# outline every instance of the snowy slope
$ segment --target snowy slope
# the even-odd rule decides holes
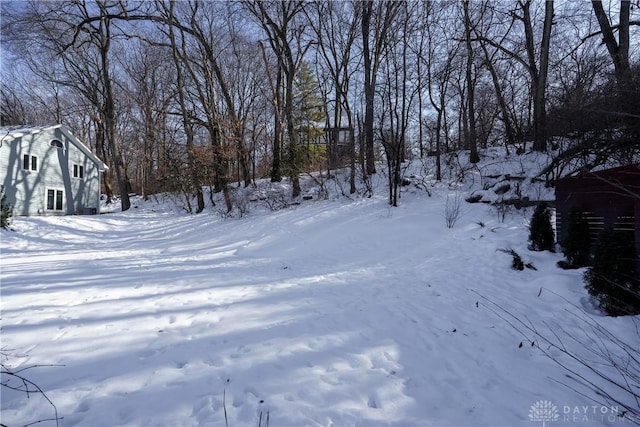
[[[566,372],[527,340],[536,338],[515,330],[492,310],[493,302],[543,330],[551,328],[562,337],[581,336],[586,325],[570,313],[584,310],[620,337],[637,338],[632,318],[605,318],[594,309],[581,283],[581,271],[563,271],[554,266],[562,255],[527,251],[529,209],[510,212],[502,222],[494,207],[463,203],[461,216],[452,229],[445,227],[444,208],[448,196],[482,189],[479,178],[455,191],[444,185],[432,186],[430,195],[414,187],[403,194],[400,208],[389,208],[381,186],[373,198],[314,200],[274,212],[256,210],[241,218],[224,218],[212,212],[191,216],[164,203],[137,201],[131,211],[91,217],[15,218],[15,232],[1,231],[2,350],[12,356],[2,362],[13,369],[39,364],[64,365],[29,369],[23,373],[39,385],[57,407],[61,426],[537,426],[542,421],[530,418],[532,404],[550,400],[557,408],[559,425],[620,425],[621,419],[587,411],[576,422],[574,409],[595,403],[566,387]],[[19,425],[53,417],[53,408],[41,398],[2,389],[2,424]],[[538,270],[512,271],[510,256],[497,250],[513,248]]]

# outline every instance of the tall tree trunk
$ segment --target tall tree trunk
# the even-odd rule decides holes
[[[417,92],[418,100],[418,129],[419,151],[421,160],[424,156],[424,127],[423,112],[424,108],[423,93],[423,84],[421,68],[422,61],[419,58],[416,65],[417,66],[418,82],[418,94]],[[420,49],[422,51],[422,39]]]
[[[271,182],[281,182],[282,180],[281,157],[283,136],[281,115],[278,111],[280,107],[276,103],[276,112],[274,112],[274,130],[272,152],[273,160],[272,158],[271,177]],[[275,95],[279,98],[279,94]]]
[[[186,140],[186,148],[193,190],[196,194],[197,200],[197,208],[196,213],[201,213],[204,209],[204,197],[195,159],[194,146],[194,136],[192,120],[186,103],[185,94],[184,80],[180,63],[180,55],[178,51],[173,22],[174,14],[173,10],[175,1],[171,0],[169,14],[169,35],[171,44],[173,61],[176,68],[176,81],[178,97]]]
[[[106,149],[105,144],[104,125],[102,121],[94,117],[94,121],[96,129],[96,145],[102,159],[106,159],[110,157]],[[110,183],[111,173],[109,169],[104,176],[103,182],[105,189],[105,193],[107,197],[106,203],[108,204],[112,203],[113,195],[113,190]]]
[[[296,68],[290,52],[286,52],[286,59],[288,66],[288,70],[285,74],[286,78],[285,99],[285,103],[284,107],[287,126],[288,140],[288,159],[289,173],[292,184],[292,197],[295,198],[301,194],[301,188],[299,179],[299,175],[298,142],[293,115],[293,90]]]
[[[153,148],[157,145],[155,132],[154,131],[154,124],[152,106],[148,103],[144,108],[144,137],[143,148],[142,171],[141,188],[142,186],[142,195],[145,200],[148,200],[150,182],[153,171]]]
[[[271,65],[267,59],[266,50],[263,44],[259,42],[264,64],[271,89],[272,97],[272,103],[274,110],[274,125],[272,151],[271,182],[280,182],[282,179],[282,148],[284,131],[283,126],[283,103],[282,99],[283,69],[277,42],[274,39],[269,25],[264,21],[266,13],[265,9],[258,3],[251,3],[250,8],[251,12],[262,21],[262,25],[270,38],[270,43],[275,53],[278,57],[277,73],[274,80],[270,71]]]
[[[373,3],[372,1],[366,1],[361,4],[363,9],[361,22],[362,30],[363,44],[364,78],[365,110],[363,126],[365,152],[364,156],[366,164],[366,173],[369,175],[376,173],[374,154],[374,97],[375,85],[372,67],[372,55],[369,42],[369,38]]]
[[[625,90],[632,87],[632,77],[630,68],[629,55],[630,40],[629,36],[630,14],[631,4],[630,0],[621,0],[620,4],[619,23],[617,27],[618,35],[618,40],[617,42],[613,30],[602,4],[602,0],[592,0],[592,6],[600,27],[603,39],[613,63],[617,83],[620,90]]]
[[[274,128],[272,152],[271,182],[282,182],[282,169],[281,160],[283,136],[282,109],[281,95],[282,81],[282,75],[283,75],[281,67],[278,67],[275,81],[272,80],[269,70],[267,71],[272,88],[272,93],[273,97],[272,102],[274,109]],[[269,67],[263,46],[261,45],[266,68]]]
[[[443,109],[441,108],[437,110],[437,119],[435,133],[436,131],[436,180],[441,182],[442,178],[442,173],[441,162],[442,164],[441,155],[441,134],[443,113]]]
[[[100,46],[101,70],[104,87],[104,100],[105,134],[106,140],[109,145],[121,199],[121,210],[125,211],[129,209],[131,205],[128,190],[127,179],[122,157],[117,139],[117,135],[115,113],[115,102],[111,83],[109,53],[111,40],[110,27],[110,19],[105,17],[106,13],[102,5],[100,5],[101,19],[100,23],[102,32],[100,33],[101,39]]]
[[[241,171],[241,177],[245,188],[249,187],[252,182],[251,177],[250,162],[250,158],[249,149],[245,146],[244,139],[244,131],[238,136],[237,145],[237,149],[239,166]]]
[[[335,104],[333,122],[333,129],[330,143],[329,154],[329,169],[336,169],[338,166],[338,159],[341,153],[338,153],[340,131],[342,124],[341,120],[342,112],[342,95],[337,83],[336,81],[335,96]],[[331,125],[329,125],[330,129]]]
[[[506,138],[505,146],[507,155],[509,155],[509,145],[514,145],[516,141],[515,134],[510,118],[506,102],[499,79],[499,77],[485,44],[481,43],[482,48],[485,56],[485,64],[490,73],[496,96],[502,117],[502,120],[505,128]]]
[[[531,78],[531,95],[533,106],[534,150],[539,151],[545,151],[547,142],[546,123],[546,90],[548,71],[550,43],[554,9],[552,0],[545,0],[545,14],[542,38],[539,56],[539,70],[536,65],[535,50],[535,44],[530,10],[531,0],[521,3],[523,11],[523,20],[525,33],[526,45],[529,67],[528,67]]]
[[[365,106],[364,131],[366,152],[366,172],[370,175],[375,173],[374,127],[374,99],[378,72],[387,39],[387,34],[391,28],[397,13],[405,2],[388,0],[386,1],[364,1],[360,3],[362,10],[361,25],[363,41],[364,78]],[[375,8],[375,19],[373,33],[370,34],[371,30],[372,18],[374,18],[374,6]],[[369,40],[371,34],[374,43],[373,50]]]
[[[542,151],[546,150],[547,131],[546,126],[546,90],[549,64],[550,42],[554,11],[554,4],[553,0],[545,0],[545,15],[542,39],[540,51],[540,65],[539,76],[537,84],[536,97],[534,101],[534,112],[536,135],[535,133],[534,148],[538,151]]]
[[[467,89],[468,133],[468,141],[470,152],[470,163],[478,163],[480,159],[478,153],[476,133],[476,124],[474,98],[475,87],[472,70],[473,64],[473,51],[471,41],[471,23],[469,13],[469,0],[464,0],[463,4],[465,27],[465,38],[467,54],[466,73]]]
[[[357,190],[356,185],[356,143],[354,131],[353,126],[351,119],[349,119],[349,132],[350,166],[350,194],[355,194]]]

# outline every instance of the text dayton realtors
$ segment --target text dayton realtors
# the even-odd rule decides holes
[[[568,405],[562,406],[562,421],[565,422],[577,423],[594,422],[607,422],[612,423],[618,421],[634,422],[629,417],[634,415],[632,415],[623,410],[621,411],[618,406],[590,405],[591,406],[581,405],[572,406]]]

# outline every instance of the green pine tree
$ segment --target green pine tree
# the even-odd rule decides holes
[[[313,139],[322,133],[325,116],[325,107],[319,83],[307,62],[302,62],[294,83],[294,99],[296,107],[293,114],[296,126],[303,134],[303,140],[313,141]]]
[[[592,266],[585,274],[586,287],[589,293],[597,299],[601,308],[605,310],[610,316],[615,316],[640,313],[640,289],[636,269],[636,254],[634,241],[632,233],[607,229],[602,232],[594,248]]]
[[[8,203],[4,189],[4,186],[0,186],[0,228],[5,229],[9,229],[10,224],[13,213],[13,209],[12,205]]]
[[[300,164],[298,166],[299,169],[304,169],[323,156],[326,150],[326,145],[318,145],[319,137],[324,133],[324,124],[326,116],[326,111],[319,83],[317,79],[306,62],[302,62],[295,79],[294,94],[295,107],[293,113],[295,123],[295,127],[299,133],[298,138],[299,142],[298,151],[295,156]]]
[[[544,251],[546,250],[554,252],[555,242],[554,243],[555,237],[551,221],[551,212],[546,203],[543,202],[538,204],[531,219],[529,241],[531,242],[530,249],[537,251]]]

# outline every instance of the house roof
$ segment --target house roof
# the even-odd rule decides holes
[[[597,176],[611,178],[615,178],[636,177],[640,174],[640,164],[635,164],[633,165],[629,165],[616,167],[607,169],[603,169],[595,171],[579,171],[575,174],[571,176],[567,176],[557,180],[562,180],[579,179],[590,176]]]
[[[590,171],[582,171],[575,176],[570,176],[559,179],[555,183],[556,191],[556,195],[568,193],[586,193],[592,195],[603,192],[609,193],[614,192],[627,197],[632,197],[638,199],[640,196],[640,164],[619,167],[592,172]]]
[[[17,138],[32,135],[51,130],[58,129],[63,133],[86,155],[97,164],[99,169],[102,171],[109,170],[108,166],[93,153],[88,147],[72,134],[70,130],[65,126],[61,124],[55,124],[57,125],[41,126],[12,126],[0,127],[0,144],[4,142],[8,142]]]

